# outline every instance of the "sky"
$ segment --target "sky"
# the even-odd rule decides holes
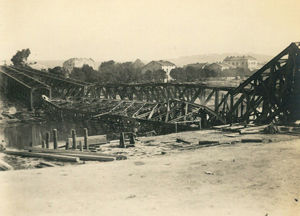
[[[106,61],[112,59],[116,61],[132,61],[138,58],[144,60],[155,60],[202,54],[225,53],[251,53],[271,55],[276,55],[291,43],[300,41],[300,0],[294,0],[189,0],[91,0],[0,0],[0,60],[9,59],[19,50],[28,48],[32,51],[28,59],[41,60],[66,60],[73,57],[92,58],[96,61]]]

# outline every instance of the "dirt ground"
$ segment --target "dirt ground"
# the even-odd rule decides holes
[[[299,165],[300,157],[300,141],[299,136],[294,136],[278,134],[272,135],[248,135],[229,137],[234,134],[211,130],[213,131],[204,131],[187,132],[162,136],[141,138],[134,148],[123,149],[115,148],[113,142],[102,147],[102,151],[114,153],[118,152],[128,156],[128,160],[124,160],[104,163],[94,162],[76,166],[68,166],[49,168],[0,172],[0,215],[98,215],[219,215],[249,215],[253,216],[294,215],[300,215],[300,169]],[[202,148],[196,145],[198,140],[213,140],[217,139],[225,144]],[[246,137],[263,137],[263,143],[246,143],[234,142]],[[191,145],[175,141],[177,137],[191,142]]]

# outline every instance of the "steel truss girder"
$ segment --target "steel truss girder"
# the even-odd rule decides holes
[[[229,92],[226,100],[221,101],[218,107],[221,107],[223,103],[229,102],[230,106],[227,117],[227,121],[230,122],[247,121],[252,120],[258,123],[270,123],[274,118],[278,117],[284,119],[284,121],[294,121],[300,118],[299,112],[300,100],[300,56],[299,43],[293,43],[285,49],[249,78],[233,91]]]
[[[53,109],[56,109],[59,116],[56,115],[55,118],[68,119],[73,119],[77,118],[77,122],[80,117],[85,118],[102,118],[105,116],[125,116],[130,118],[147,120],[152,121],[158,121],[173,124],[187,121],[192,122],[194,121],[199,122],[199,121],[203,122],[203,126],[207,125],[224,124],[225,120],[219,116],[212,110],[205,106],[176,99],[163,103],[122,100],[100,99],[91,98],[69,97],[63,100],[61,99],[51,100],[44,96],[45,104],[44,109],[53,116]]]
[[[2,79],[2,87],[7,96],[14,99],[20,100],[27,105],[29,110],[31,110],[38,104],[41,97],[37,92],[48,95],[51,99],[51,88],[43,83],[23,73],[12,68],[7,68],[9,67],[2,66],[0,70],[0,74],[2,75],[1,81]]]

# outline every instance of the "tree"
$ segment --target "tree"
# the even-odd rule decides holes
[[[185,82],[186,80],[186,73],[184,69],[179,67],[179,68],[172,69],[170,73],[171,78],[179,82]]]
[[[98,69],[99,71],[101,68],[105,68],[114,66],[115,62],[116,61],[111,60],[110,61],[102,62]]]
[[[185,69],[186,77],[186,81],[188,82],[192,82],[197,80],[198,76],[197,73],[198,75],[198,71],[193,67],[189,66]]]
[[[84,81],[86,80],[86,77],[84,73],[81,69],[82,68],[78,68],[74,67],[70,75],[70,78],[79,80]]]
[[[54,69],[49,68],[48,71],[49,73],[53,74],[67,78],[69,76],[68,72],[65,68],[58,66],[56,67],[52,68]]]
[[[147,70],[143,75],[142,80],[147,83],[148,82],[152,82],[154,80],[154,76],[153,71],[149,70]]]
[[[154,71],[153,76],[154,74],[154,81],[157,82],[164,82],[164,81],[167,77],[166,72],[163,70],[156,70],[158,71]]]
[[[22,51],[17,51],[17,53],[13,56],[11,60],[15,66],[25,66],[25,64],[27,60],[28,57],[31,53],[29,49],[29,48],[25,49],[22,49]]]
[[[93,69],[94,68],[90,66],[85,64],[81,69],[81,70],[84,74],[86,78],[85,80],[86,82],[90,82],[92,83],[97,82],[100,77],[98,75],[99,73]]]
[[[99,78],[98,81],[99,82],[104,84],[109,83],[115,84],[120,83],[135,83],[140,82],[142,76],[141,73],[141,69],[139,68],[134,67],[133,62],[116,63],[112,60],[111,60],[107,62],[102,62],[98,69],[99,75],[101,77],[101,81]]]

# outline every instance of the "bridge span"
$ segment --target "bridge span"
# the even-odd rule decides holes
[[[100,99],[104,99],[112,101],[118,100],[123,101],[136,101],[159,104],[167,109],[164,119],[168,119],[170,115],[168,106],[178,99],[182,106],[193,104],[207,107],[207,110],[211,111],[226,123],[243,122],[253,121],[259,123],[269,123],[275,118],[287,121],[293,121],[300,118],[300,56],[299,43],[291,43],[289,46],[276,56],[264,66],[236,88],[232,87],[209,86],[202,83],[185,83],[181,84],[167,83],[130,84],[110,85],[103,85],[93,84],[71,79],[59,77],[48,73],[27,68],[11,67],[2,67],[1,72],[7,77],[14,80],[16,75],[7,75],[9,70],[10,73],[26,75],[39,83],[44,85],[44,89],[49,88],[55,98],[80,97],[85,100],[89,98],[96,100],[99,99],[98,103],[104,103]],[[18,89],[14,88],[15,94],[21,93],[23,86]],[[12,83],[7,83],[7,90],[11,91],[12,87]],[[185,109],[188,110],[182,116],[189,115],[189,109]],[[25,80],[23,84],[27,85]]]

